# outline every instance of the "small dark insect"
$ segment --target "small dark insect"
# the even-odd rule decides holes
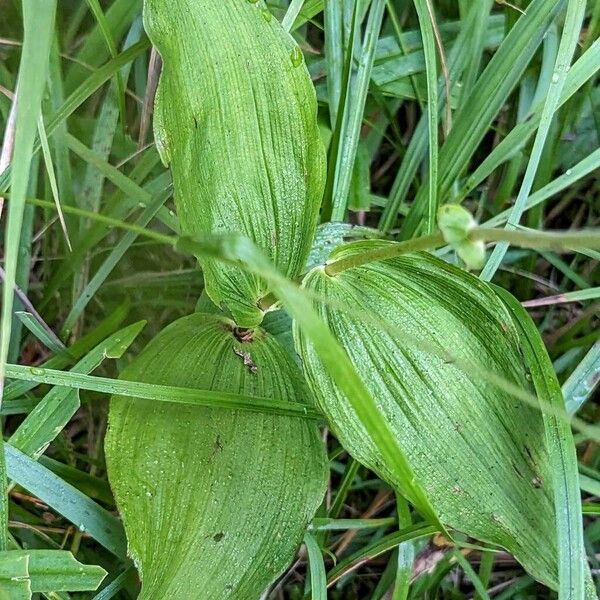
[[[234,353],[242,358],[244,364],[252,374],[256,374],[258,369],[257,365],[253,361],[251,356],[249,352],[244,352],[235,347],[233,349]]]

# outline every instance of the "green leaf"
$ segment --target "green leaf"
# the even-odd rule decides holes
[[[288,312],[294,319],[296,328],[301,328],[304,334],[316,348],[320,358],[338,387],[346,393],[360,420],[371,437],[376,441],[387,461],[395,465],[398,476],[403,479],[407,495],[420,512],[433,522],[440,523],[428,500],[420,483],[416,480],[384,418],[378,413],[376,401],[368,391],[345,351],[332,335],[327,326],[319,317],[307,295],[293,283],[282,276],[258,248],[248,239],[239,235],[230,234],[206,238],[201,241],[187,238],[179,238],[176,247],[181,250],[210,256],[227,263],[239,265],[246,270],[267,279],[272,287],[275,296],[280,299]]]
[[[519,337],[510,315],[491,288],[464,271],[423,253],[347,269],[332,278],[320,267],[307,274],[303,286],[318,299],[314,305],[348,355],[377,404],[378,409],[444,525],[470,536],[505,547],[536,577],[554,589],[558,586],[552,483],[541,414],[537,409],[515,399],[477,371],[490,373],[521,389],[529,387],[519,348]],[[336,435],[349,452],[406,496],[406,483],[399,475],[396,463],[387,460],[377,442],[363,426],[347,395],[334,383],[306,334],[297,335],[297,348],[304,363],[307,380]],[[335,251],[335,260],[390,244],[382,241],[365,241]],[[466,373],[462,364],[472,365],[472,372]]]
[[[69,551],[47,550],[13,550],[0,553],[0,564],[9,559],[21,558],[28,565],[27,574],[32,592],[71,591],[71,592],[96,590],[106,575],[106,571],[98,565],[84,565],[77,561]]]
[[[207,599],[256,599],[292,560],[308,524],[324,495],[328,464],[316,425],[306,420],[235,410],[153,403],[117,396],[111,401],[108,430],[105,446],[109,478],[128,534],[129,550],[139,568],[143,584],[140,598],[191,598],[198,594]],[[306,402],[310,397],[296,365],[284,350],[261,330],[239,330],[228,318],[198,313],[178,320],[158,335],[123,373],[123,379],[190,387],[208,387],[218,391],[269,396],[283,401]]]
[[[286,275],[294,278],[303,269],[314,236],[325,177],[324,152],[316,121],[316,96],[300,50],[275,18],[267,18],[263,1],[245,2],[237,0],[203,3],[190,0],[179,0],[166,4],[161,0],[145,0],[145,27],[163,60],[163,70],[158,88],[154,117],[155,138],[164,161],[171,166],[176,194],[175,199],[183,232],[188,235],[228,231],[244,233],[254,240]],[[226,303],[240,326],[256,326],[263,318],[256,302],[270,290],[259,278],[200,256],[207,292],[216,305]]]

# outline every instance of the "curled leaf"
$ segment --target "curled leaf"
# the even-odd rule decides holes
[[[163,58],[163,69],[157,93],[154,121],[155,136],[163,159],[171,165],[175,190],[175,199],[183,233],[191,236],[214,232],[238,232],[247,236],[263,249],[283,274],[293,278],[303,269],[313,241],[325,179],[325,155],[318,128],[316,96],[300,49],[264,7],[262,1],[222,0],[215,2],[146,0],[144,14],[146,31]],[[263,316],[256,302],[269,292],[268,285],[257,276],[245,273],[233,266],[225,266],[208,257],[199,257],[204,272],[207,292],[216,304],[226,303],[239,325],[250,327],[259,324]]]
[[[530,387],[512,316],[489,286],[467,273],[427,254],[415,254],[350,268],[331,278],[322,267],[313,269],[304,279],[304,286],[323,302],[314,301],[316,308],[344,349],[378,404],[380,410],[444,526],[508,549],[534,577],[556,589],[557,585],[557,549],[552,486],[542,418],[539,410],[499,389],[494,380],[499,378],[524,390]],[[309,384],[337,436],[350,453],[402,493],[411,485],[399,476],[397,465],[386,461],[357,417],[347,396],[335,386],[310,341],[295,327],[296,342]],[[337,259],[387,243],[378,241],[357,242],[334,253]]]
[[[302,540],[306,526],[323,498],[327,474],[326,458],[316,424],[302,418],[234,410],[152,403],[115,396],[111,401],[108,431],[105,444],[109,477],[127,532],[129,551],[139,569],[143,584],[140,599],[149,600],[202,598],[207,599],[257,600],[270,584],[289,564]],[[292,358],[263,330],[238,330],[228,318],[198,313],[178,320],[161,332],[123,373],[123,379],[247,394],[305,403],[310,395]]]

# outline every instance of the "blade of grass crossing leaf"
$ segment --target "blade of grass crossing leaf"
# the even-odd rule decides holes
[[[321,550],[315,538],[310,532],[306,532],[304,539],[304,543],[308,552],[310,576],[311,596],[311,600],[327,600],[327,587],[325,567]]]
[[[365,31],[365,34],[358,63],[356,78],[348,78],[348,89],[345,95],[345,103],[343,109],[342,132],[340,136],[340,148],[337,158],[333,185],[331,221],[342,221],[345,215],[362,122],[363,116],[377,44],[385,10],[385,0],[372,0]],[[349,43],[349,53],[351,48]]]
[[[578,42],[583,20],[585,16],[586,0],[569,0],[565,22],[550,86],[541,115],[539,128],[534,143],[521,188],[511,211],[507,224],[507,228],[513,228],[519,223],[525,207],[527,199],[532,188],[544,147],[552,122],[555,113],[559,104],[560,96],[566,80],[568,71]],[[481,278],[485,281],[490,281],[503,260],[508,248],[508,243],[500,243],[494,249],[481,274]]]
[[[597,341],[588,352],[584,358],[565,382],[562,387],[563,394],[565,399],[567,413],[571,416],[575,414],[591,396],[600,381],[600,341]]]
[[[322,418],[319,412],[303,404],[272,400],[260,397],[205,390],[156,385],[88,375],[70,371],[66,372],[48,368],[28,367],[17,365],[8,365],[7,370],[9,377],[26,381],[30,384],[43,383],[77,389],[84,389],[112,395],[118,395],[153,401],[170,402],[176,404],[193,404],[210,407],[229,409],[242,409],[250,411],[320,420]]]
[[[37,120],[40,113],[46,78],[42,74],[46,74],[54,24],[56,0],[23,0],[24,41],[22,49],[17,96],[17,105],[16,128],[11,177],[12,198],[9,207],[4,251],[6,276],[3,289],[2,316],[0,334],[0,408],[3,392],[6,362],[9,348],[12,322],[12,313],[14,296],[13,291],[17,266],[19,244]],[[6,549],[7,541],[7,516],[6,475],[3,454],[0,458],[0,550]]]
[[[59,477],[9,444],[4,444],[8,476],[60,514],[91,536],[114,555],[122,559],[126,559],[126,539],[120,520],[72,486],[66,483]]]
[[[429,198],[425,229],[426,234],[431,234],[435,230],[438,205],[438,120],[437,59],[435,36],[433,26],[433,10],[430,0],[413,0],[417,11],[422,38],[426,67],[427,95],[427,113],[429,146]]]
[[[313,344],[317,351],[322,362],[326,365],[333,380],[348,397],[361,421],[382,453],[391,463],[397,465],[399,475],[406,483],[406,488],[412,492],[410,500],[424,516],[439,525],[439,520],[429,501],[425,492],[400,449],[384,418],[378,410],[375,401],[358,375],[344,350],[333,336],[324,322],[320,319],[307,296],[293,283],[281,276],[273,266],[251,241],[242,236],[230,235],[225,237],[211,239],[204,242],[183,238],[179,239],[176,247],[181,250],[209,254],[222,260],[245,268],[265,278],[271,285],[273,292],[282,302],[286,309]]]
[[[535,325],[519,302],[511,294],[500,288],[495,288],[497,293],[511,312],[519,331],[522,347],[542,409],[546,434],[546,440],[552,468],[559,554],[558,563],[560,588],[559,599],[585,599],[585,559],[577,458],[575,445],[564,405],[562,393],[551,362]],[[565,417],[561,417],[558,411],[562,411]]]

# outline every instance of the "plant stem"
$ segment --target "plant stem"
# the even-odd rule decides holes
[[[334,276],[348,269],[372,262],[384,260],[408,253],[413,252],[433,249],[446,243],[440,232],[433,234],[397,243],[392,243],[361,254],[357,254],[338,260],[326,265],[325,270],[326,274],[330,276]]]
[[[524,248],[532,248],[540,250],[569,251],[600,247],[600,229],[591,229],[577,232],[563,231],[550,232],[546,231],[497,229],[481,227],[476,227],[469,232],[468,239],[475,241],[481,240],[489,242],[504,242]],[[415,251],[432,250],[446,243],[440,232],[430,235],[397,243],[391,243],[387,246],[376,248],[370,251],[346,257],[326,265],[325,272],[330,276],[334,276],[348,269],[369,263],[392,258]]]

